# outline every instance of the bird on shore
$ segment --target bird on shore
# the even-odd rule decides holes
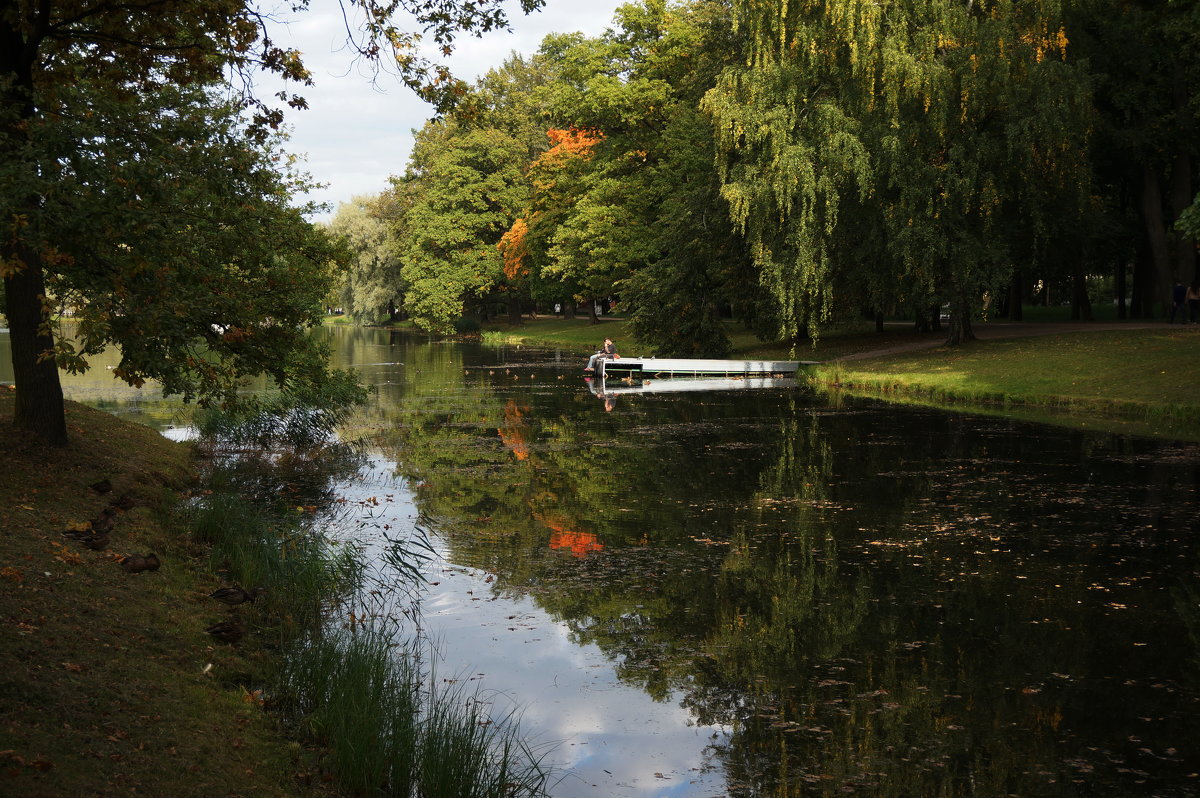
[[[145,571],[154,571],[158,570],[161,564],[159,558],[155,553],[152,552],[145,555],[130,555],[120,560],[120,564],[123,569],[130,573],[139,573]]]
[[[205,631],[215,639],[221,642],[233,644],[241,640],[245,633],[245,628],[239,617],[233,616],[229,620],[216,623],[207,627]]]
[[[90,531],[92,535],[107,535],[112,529],[114,524],[113,513],[102,512],[101,515],[95,518],[90,521]]]
[[[123,511],[127,511],[133,508],[136,503],[133,497],[129,494],[124,494],[111,502],[111,506]]]
[[[91,484],[88,487],[100,494],[105,494],[109,492],[113,489],[112,482],[108,479],[104,479]]]
[[[222,587],[210,594],[210,597],[231,606],[254,601],[260,595],[266,592],[266,589],[262,587],[255,587],[248,591],[238,586],[230,586],[228,587]]]
[[[107,548],[109,544],[109,537],[107,533],[103,533],[91,535],[79,538],[80,542],[84,547],[94,551],[101,551]]]

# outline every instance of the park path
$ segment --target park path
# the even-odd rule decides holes
[[[1128,321],[1124,322],[1049,322],[1043,323],[1021,322],[995,322],[973,323],[972,328],[977,338],[983,340],[1003,339],[1076,332],[1094,332],[1112,330],[1156,329],[1170,326],[1166,321]],[[947,331],[929,332],[927,338],[832,358],[826,362],[855,360],[881,357],[939,347],[945,343]],[[911,323],[904,322],[887,325],[911,327]]]

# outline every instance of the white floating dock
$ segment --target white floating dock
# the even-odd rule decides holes
[[[803,365],[815,365],[815,361],[738,360],[622,357],[621,359],[601,361],[596,373],[601,376],[610,375],[658,377],[679,376],[695,377],[702,376],[753,376],[792,375]]]
[[[602,377],[589,380],[589,387],[594,395],[603,397],[621,395],[663,393],[721,391],[773,388],[796,388],[800,383],[792,377],[716,377],[651,379],[642,377],[627,380],[614,374],[606,379]]]

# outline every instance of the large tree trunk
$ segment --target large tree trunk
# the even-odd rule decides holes
[[[63,395],[56,362],[52,355],[53,339],[49,332],[49,319],[44,302],[44,279],[40,261],[34,253],[23,251],[20,256],[25,265],[18,273],[5,279],[5,312],[8,319],[15,389],[14,423],[17,428],[30,432],[52,445],[64,445],[67,441]]]
[[[67,441],[63,395],[56,362],[52,355],[53,345],[45,296],[45,279],[40,255],[22,242],[5,240],[0,254],[10,272],[4,277],[5,313],[8,321],[15,389],[14,423],[17,428],[33,433],[49,444],[64,445]],[[33,40],[26,41],[9,18],[10,6],[6,6],[6,13],[0,16],[0,78],[11,79],[0,94],[0,107],[7,118],[0,132],[0,157],[6,165],[20,164],[29,135],[27,123],[34,116],[32,66]],[[26,204],[33,216],[38,208],[38,196],[26,197]]]
[[[951,300],[949,327],[949,336],[946,342],[947,346],[956,346],[976,339],[972,329],[969,303],[964,299],[960,297]]]
[[[1141,200],[1141,208],[1149,254],[1146,264],[1150,269],[1145,275],[1145,292],[1141,298],[1142,311],[1145,318],[1154,318],[1156,307],[1166,308],[1169,303],[1172,283],[1170,277],[1166,236],[1166,227],[1163,210],[1159,175],[1148,165],[1143,167],[1143,182]]]
[[[587,302],[587,308],[589,320],[589,324],[594,325],[599,324],[599,318],[596,309],[597,300],[593,299],[589,299]]]
[[[576,316],[576,310],[577,306],[574,301],[570,301],[563,303],[563,313],[564,319],[570,320],[574,320]]]
[[[1177,220],[1180,214],[1192,204],[1196,196],[1194,181],[1194,162],[1188,150],[1184,149],[1184,145],[1177,145],[1171,177],[1171,200],[1173,219]],[[1195,140],[1194,116],[1191,110],[1191,84],[1187,78],[1182,59],[1176,59],[1173,77],[1173,100],[1183,135],[1181,140],[1192,144]],[[1196,266],[1196,241],[1181,234],[1177,236],[1174,260],[1174,276],[1187,285],[1198,278]]]
[[[1023,274],[1020,268],[1014,270],[1009,291],[1009,310],[1008,317],[1010,321],[1023,321]]]
[[[519,297],[512,295],[507,298],[507,312],[509,324],[513,326],[519,326],[522,322],[521,306]]]
[[[1071,320],[1094,321],[1093,314],[1087,290],[1086,276],[1084,272],[1085,258],[1082,254],[1073,267],[1072,282],[1072,303]]]
[[[956,346],[976,339],[969,317],[965,312],[952,312],[949,324],[949,337],[947,338],[946,345],[951,346]]]

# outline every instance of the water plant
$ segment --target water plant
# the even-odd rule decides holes
[[[439,681],[434,673],[423,671],[418,642],[398,643],[388,623],[305,640],[285,657],[275,685],[287,712],[297,719],[308,735],[329,748],[329,759],[340,785],[350,793],[430,798],[498,798],[543,795],[549,772],[541,766],[538,755],[521,739],[515,713],[493,716],[480,693],[466,691],[458,680]]]
[[[273,673],[261,675],[271,705],[298,732],[328,749],[328,763],[339,787],[347,793],[430,798],[494,798],[544,795],[547,775],[535,753],[521,740],[514,712],[493,717],[481,697],[423,670],[419,638],[405,633],[398,618],[412,617],[414,610],[387,606],[399,596],[412,600],[413,592],[404,588],[420,577],[416,563],[432,551],[418,522],[416,541],[384,536],[386,544],[367,564],[365,549],[352,539],[339,539],[324,529],[339,520],[334,483],[356,470],[363,456],[357,447],[335,440],[318,414],[291,412],[285,422],[209,414],[202,423],[201,448],[209,454],[208,487],[186,510],[194,538],[209,547],[215,567],[236,584],[265,588],[265,596],[255,603],[256,635],[274,635],[280,656]]]

